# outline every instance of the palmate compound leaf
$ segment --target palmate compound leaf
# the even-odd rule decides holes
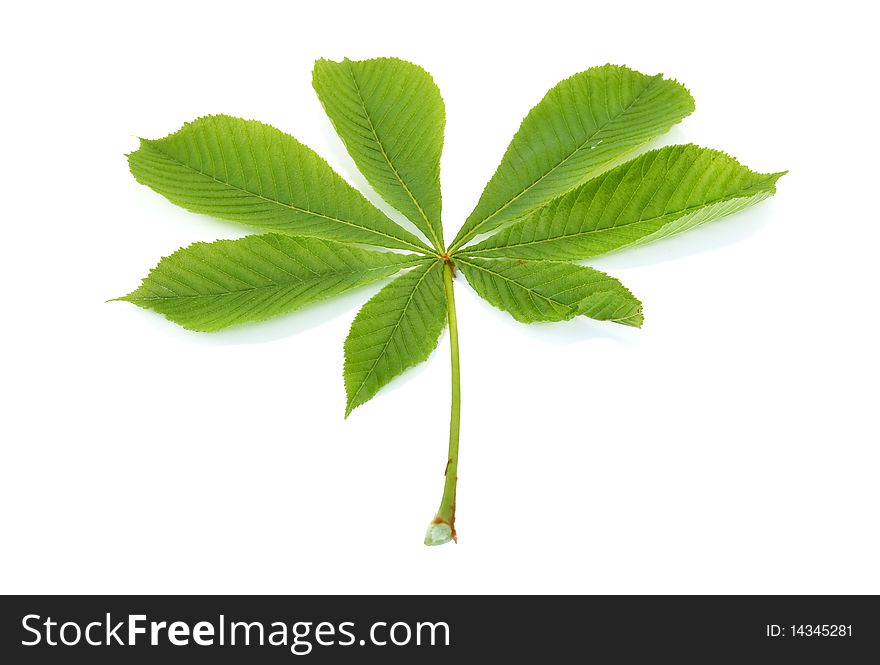
[[[677,83],[610,65],[585,71],[557,84],[526,117],[474,210],[446,253],[440,223],[439,161],[445,120],[442,97],[428,74],[416,66],[392,59],[316,63],[313,85],[354,160],[379,194],[411,219],[446,262],[417,237],[390,221],[340,178],[322,159],[291,137],[261,123],[222,116],[203,117],[164,139],[144,142],[128,159],[135,178],[186,208],[275,232],[267,235],[189,246],[162,260],[136,291],[121,299],[158,311],[187,328],[207,331],[275,315],[408,269],[369,300],[357,315],[345,343],[346,416],[393,378],[429,356],[448,320],[451,329],[452,391],[449,447],[441,502],[424,543],[437,546],[455,538],[455,513],[461,402],[458,342],[451,269],[454,263],[481,296],[522,322],[566,320],[581,315],[638,327],[642,323],[641,303],[613,277],[570,262],[670,235],[745,208],[774,193],[779,174],[755,174],[723,154],[693,146],[675,146],[650,153],[603,175],[599,175],[633,149],[674,125],[694,109],[690,94]],[[423,256],[373,252],[344,243],[375,245],[430,254]],[[499,233],[469,248],[467,242],[505,226]]]
[[[430,251],[421,240],[389,219],[346,182],[317,154],[291,136],[261,122],[222,115],[213,115],[197,119],[176,132],[158,140],[141,139],[140,148],[128,156],[130,169],[137,181],[150,187],[174,203],[194,212],[203,213],[269,231],[406,250]]]
[[[372,398],[385,384],[408,368],[426,360],[436,346],[440,335],[446,323],[446,297],[442,280],[442,261],[436,260],[430,264],[419,266],[393,280],[366,303],[356,316],[344,344],[344,380],[347,396],[346,417],[358,406]]]
[[[377,58],[368,60],[335,62],[323,59],[316,61],[313,73],[313,85],[323,106],[352,158],[365,177],[382,198],[402,213],[421,230],[439,252],[444,249],[443,232],[441,224],[440,159],[444,140],[445,108],[439,89],[428,72],[415,64],[394,58]]]
[[[119,299],[156,311],[187,329],[199,331],[215,331],[240,323],[263,320],[290,312],[300,307],[388,277],[406,267],[432,260],[425,257],[369,250],[322,239],[274,234],[248,236],[235,240],[221,240],[210,243],[195,243],[162,259],[135,291]]]
[[[592,268],[564,262],[493,259],[489,260],[457,256],[456,264],[477,293],[491,304],[509,313],[519,322],[562,321],[582,315],[598,320],[609,321],[640,328],[643,320],[641,303],[618,280]]]
[[[753,172],[725,153],[689,144],[664,147],[644,154],[588,182],[477,244],[461,250],[468,256],[558,260],[581,260],[629,246],[645,243],[684,231],[752,206],[775,193],[775,183],[784,173],[764,174]]]
[[[475,209],[465,222],[451,246],[456,250],[477,234],[486,233],[544,204],[595,176],[625,154],[666,131],[693,111],[693,99],[683,85],[659,75],[648,76],[625,67],[610,64],[589,69],[560,82],[528,113],[508,147],[496,172],[486,186]]]

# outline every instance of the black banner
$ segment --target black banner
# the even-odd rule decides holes
[[[754,662],[867,662],[880,654],[880,601],[874,596],[312,596],[8,596],[0,599],[0,663],[163,663],[335,663],[380,661],[384,663],[438,663],[462,656],[490,657],[492,662],[576,662],[598,658],[605,662],[632,662],[647,655],[682,662],[713,662],[741,658]]]

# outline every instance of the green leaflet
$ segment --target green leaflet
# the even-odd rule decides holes
[[[481,242],[461,251],[469,256],[559,260],[579,260],[675,234],[749,207],[775,193],[775,183],[784,173],[762,174],[753,172],[725,153],[693,145],[676,145],[649,152],[590,181]]]
[[[141,139],[140,148],[128,156],[130,169],[136,179],[186,209],[276,232],[423,252],[429,249],[418,238],[389,219],[342,179],[321,157],[289,135],[263,123],[222,115],[212,115],[186,124],[177,132],[158,140]]]
[[[526,323],[567,320],[581,314],[597,320],[610,321],[639,328],[643,321],[641,303],[618,280],[592,268],[561,262],[510,260],[485,260],[460,257],[455,262],[476,292],[493,305],[511,314],[516,320]]]
[[[410,255],[372,251],[322,239],[274,234],[248,236],[237,240],[221,240],[210,243],[195,243],[162,259],[135,291],[119,299],[159,312],[187,329],[199,331],[215,331],[236,324],[265,319],[287,313],[303,306],[388,277],[405,267],[430,259]]]
[[[682,85],[661,75],[648,76],[625,67],[610,64],[589,69],[560,82],[528,113],[507,149],[496,172],[485,188],[476,207],[462,227],[452,244],[452,249],[457,249],[476,235],[488,232],[523,215],[591,178],[617,159],[667,130],[694,110],[693,98]]]
[[[344,380],[347,396],[346,417],[358,406],[369,400],[387,383],[405,370],[427,359],[435,347],[446,322],[446,298],[442,281],[442,262],[435,261],[429,265],[418,267],[391,282],[365,304],[356,316],[344,344]]]
[[[445,108],[440,92],[430,75],[419,66],[394,58],[377,58],[372,60],[335,62],[322,59],[316,62],[313,73],[313,85],[336,130],[359,169],[382,198],[409,218],[431,241],[438,252],[444,248],[441,222],[440,165],[445,123]]]

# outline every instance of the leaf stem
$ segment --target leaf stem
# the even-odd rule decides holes
[[[447,305],[448,322],[450,333],[451,365],[451,410],[448,458],[446,467],[444,488],[440,506],[427,531],[424,541],[426,545],[441,545],[457,538],[454,525],[455,513],[460,424],[460,374],[458,329],[453,284],[453,266],[447,258],[443,266],[443,279]]]

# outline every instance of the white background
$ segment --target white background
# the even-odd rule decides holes
[[[877,305],[878,210],[876,40],[868,3],[560,3],[421,3],[409,2],[223,3],[16,3],[2,18],[2,312],[2,460],[0,466],[0,592],[251,592],[255,593],[430,592],[679,593],[880,592]],[[448,423],[449,347],[445,333],[435,356],[343,421],[342,343],[352,316],[378,285],[269,323],[211,335],[186,332],[152,313],[106,299],[131,291],[157,259],[192,241],[239,236],[242,229],[179,209],[131,179],[123,154],[137,147],[135,136],[160,137],[201,114],[225,113],[260,119],[289,132],[321,153],[351,182],[365,189],[309,85],[313,59],[394,55],[418,62],[433,73],[445,97],[448,118],[442,177],[447,238],[467,215],[526,111],[560,78],[609,60],[686,82],[696,99],[697,112],[657,143],[694,142],[728,151],[757,171],[789,170],[776,197],[747,212],[683,236],[593,262],[623,280],[646,304],[642,331],[583,321],[525,327],[476,298],[465,283],[457,284],[462,351],[463,405],[457,544],[427,549],[420,542],[440,499]]]

